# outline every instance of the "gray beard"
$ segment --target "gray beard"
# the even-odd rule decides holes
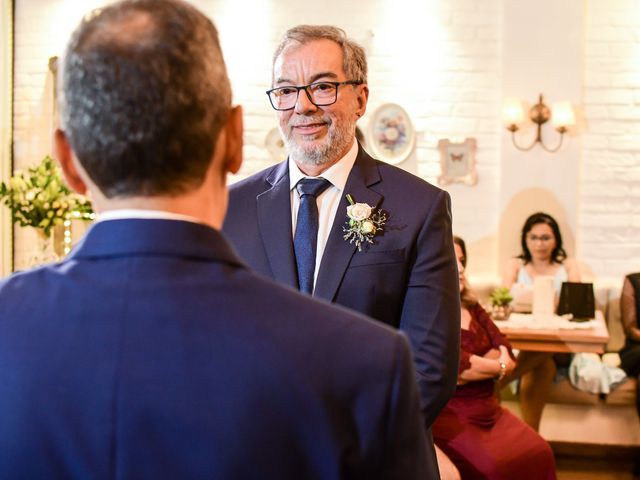
[[[355,135],[355,122],[348,122],[341,128],[336,128],[331,130],[323,142],[319,145],[305,148],[297,143],[290,136],[283,134],[286,147],[289,154],[297,163],[310,166],[316,166],[331,165],[336,162],[349,146],[350,147]]]

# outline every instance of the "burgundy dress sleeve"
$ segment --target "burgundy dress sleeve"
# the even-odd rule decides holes
[[[459,369],[458,373],[459,375],[464,371],[470,368],[471,367],[470,358],[472,354],[472,353],[466,350],[465,350],[463,345],[461,345],[461,348],[459,360]]]
[[[510,356],[515,362],[515,357],[512,351],[512,346],[504,335],[500,331],[484,308],[478,303],[473,308],[472,315],[484,329],[489,339],[492,348],[497,348],[502,345],[507,348]]]
[[[459,374],[471,368],[470,356],[474,355],[482,356],[488,351],[493,348],[487,331],[483,322],[478,320],[478,305],[468,308],[471,318],[468,328],[461,330],[461,336],[459,366]]]

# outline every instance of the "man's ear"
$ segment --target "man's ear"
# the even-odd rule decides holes
[[[357,115],[358,117],[362,117],[365,113],[368,100],[369,92],[368,85],[364,84],[363,85],[359,85],[357,97],[358,106]]]
[[[67,183],[73,190],[82,195],[86,195],[87,191],[87,186],[79,174],[76,166],[74,162],[74,155],[65,133],[60,129],[56,129],[54,133],[54,155],[61,167],[65,179]]]
[[[243,158],[243,124],[242,107],[238,105],[230,110],[226,124],[225,167],[226,171],[234,174],[237,173],[241,166]]]

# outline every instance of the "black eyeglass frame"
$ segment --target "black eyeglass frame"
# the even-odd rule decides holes
[[[349,80],[341,82],[325,81],[319,81],[306,85],[301,86],[287,85],[274,88],[266,91],[268,98],[273,109],[277,111],[286,111],[294,109],[299,97],[300,90],[304,90],[310,102],[314,105],[319,107],[332,105],[337,102],[339,86],[346,85],[362,85],[364,82],[356,80]],[[318,84],[329,84],[334,86],[336,90],[335,97],[332,102],[319,104],[314,102],[308,89],[312,86]],[[292,106],[288,108],[277,108],[274,103],[270,93],[283,88],[291,88],[296,89],[296,98]]]

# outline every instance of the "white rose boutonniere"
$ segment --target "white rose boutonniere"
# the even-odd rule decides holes
[[[348,219],[343,229],[344,234],[343,238],[351,243],[355,244],[359,251],[362,251],[362,243],[368,243],[373,244],[373,238],[377,233],[382,231],[387,218],[386,214],[365,203],[356,203],[350,195],[345,195],[350,204],[347,208],[347,215]]]
[[[353,203],[347,207],[347,215],[351,220],[358,221],[363,221],[369,218],[372,212],[372,207],[365,203]],[[350,196],[347,197],[350,198]]]

